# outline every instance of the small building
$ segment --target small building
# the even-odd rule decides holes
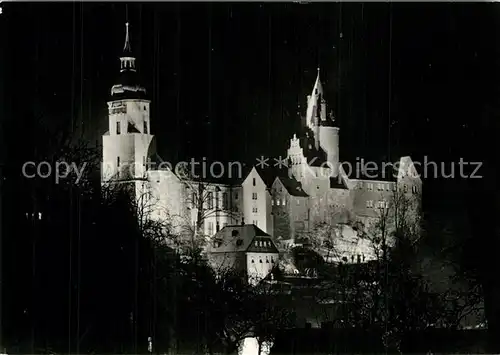
[[[207,249],[207,254],[210,264],[215,271],[219,273],[232,272],[241,273],[247,277],[249,283],[256,284],[268,275],[274,267],[278,265],[279,252],[270,235],[266,233],[253,224],[246,224],[244,225],[238,225],[226,226],[216,233]]]

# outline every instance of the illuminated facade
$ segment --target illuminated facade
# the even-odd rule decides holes
[[[287,152],[288,177],[279,177],[271,181],[264,181],[262,173],[254,167],[243,172],[230,182],[214,179],[203,181],[186,178],[170,166],[149,166],[150,161],[158,162],[153,135],[150,128],[150,102],[146,97],[146,91],[138,81],[135,58],[131,48],[127,23],[123,53],[120,58],[120,69],[119,80],[111,89],[111,98],[108,104],[108,115],[109,129],[103,136],[103,157],[102,184],[128,184],[134,189],[139,205],[145,209],[147,217],[158,220],[169,220],[171,224],[181,227],[190,226],[199,236],[212,237],[227,225],[252,224],[275,239],[288,240],[293,244],[299,244],[306,239],[318,224],[331,224],[360,221],[368,225],[377,219],[382,209],[387,208],[395,190],[402,191],[410,197],[421,193],[422,182],[416,174],[414,164],[409,157],[400,158],[397,174],[384,179],[367,179],[362,176],[348,176],[340,163],[339,144],[339,130],[332,115],[327,115],[327,106],[319,71],[311,94],[307,98],[307,108],[302,131],[292,137]]]

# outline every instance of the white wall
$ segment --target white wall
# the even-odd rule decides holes
[[[275,265],[277,265],[278,261],[279,253],[267,253],[247,252],[246,257],[246,261],[248,277],[250,283],[254,284],[258,282],[262,279],[266,277]]]
[[[144,164],[148,156],[153,138],[150,129],[149,107],[150,103],[148,100],[138,100],[129,99],[125,100],[116,100],[108,102],[108,115],[109,131],[103,137],[103,153],[102,178],[104,182],[118,173],[118,156],[120,159],[120,169],[124,178],[140,178],[145,177],[145,169]],[[129,123],[132,123],[140,133],[127,133]],[[120,122],[120,134],[117,134],[117,122]],[[148,133],[143,133],[145,128]]]
[[[271,195],[262,179],[254,167],[242,184],[243,194],[243,215],[245,219],[245,224],[255,224],[263,231],[271,235],[272,233],[272,223],[270,214],[271,212]],[[253,193],[257,193],[257,199],[253,200]]]

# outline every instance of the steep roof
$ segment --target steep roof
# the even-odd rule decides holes
[[[249,252],[278,253],[278,249],[273,242],[271,236],[266,233],[253,224],[248,224],[244,225],[236,225],[226,226],[219,231],[213,238],[214,243],[209,246],[208,253]]]
[[[299,181],[292,177],[278,177],[275,179],[279,180],[286,190],[291,196],[302,197],[308,197],[308,194],[303,190],[302,185]]]

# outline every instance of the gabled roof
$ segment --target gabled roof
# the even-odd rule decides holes
[[[301,183],[294,178],[292,177],[276,177],[276,180],[279,180],[288,193],[292,196],[299,197],[306,197],[310,196],[303,190]]]
[[[221,229],[213,238],[213,242],[209,247],[208,252],[213,253],[247,252],[278,253],[278,249],[273,242],[271,236],[266,233],[253,224],[248,224],[244,225],[237,225],[227,226]]]

